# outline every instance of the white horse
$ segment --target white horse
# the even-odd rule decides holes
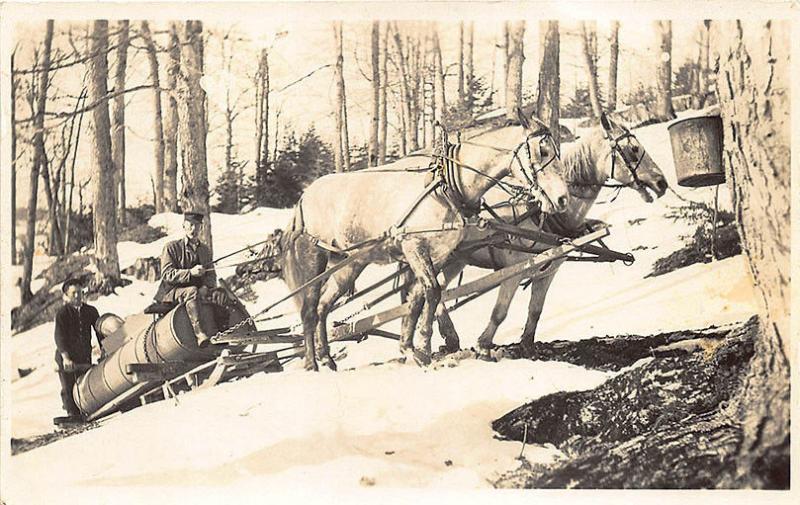
[[[537,119],[530,121],[518,110],[520,125],[501,128],[488,132],[461,146],[456,159],[448,158],[450,169],[444,186],[427,170],[413,170],[419,159],[407,158],[391,165],[374,169],[327,175],[317,180],[307,188],[296,206],[293,221],[281,237],[282,275],[289,288],[293,290],[324,272],[333,255],[334,262],[343,258],[338,252],[356,255],[322,283],[313,283],[296,295],[303,323],[306,369],[318,370],[317,359],[335,371],[335,364],[329,353],[326,322],[328,314],[338,299],[352,288],[355,280],[368,264],[405,261],[415,276],[409,294],[410,314],[403,322],[400,353],[422,365],[430,363],[432,322],[441,297],[441,288],[435,276],[466,235],[464,211],[478,208],[483,195],[508,175],[527,182],[527,193],[539,199],[544,212],[557,212],[566,209],[568,194],[557,150],[547,127]],[[423,343],[418,351],[413,348],[414,330],[418,323]]]
[[[536,231],[543,220],[541,230],[563,236],[572,236],[583,233],[586,228],[586,216],[601,190],[610,181],[615,180],[619,186],[631,188],[639,193],[646,203],[654,201],[648,190],[661,198],[668,188],[664,175],[633,134],[625,127],[617,124],[602,114],[601,126],[590,130],[575,143],[565,145],[562,159],[570,196],[567,211],[543,218],[538,212],[515,225]],[[529,253],[496,247],[486,247],[463,253],[456,252],[451,260],[444,268],[444,275],[448,283],[468,265],[495,270],[518,263],[531,257]],[[562,258],[551,263],[531,280],[528,318],[520,340],[526,353],[531,350],[547,292],[556,272],[565,260]],[[501,286],[489,323],[478,339],[479,349],[485,353],[493,347],[493,338],[499,326],[506,318],[511,301],[522,279],[518,277],[505,281]],[[494,190],[485,195],[485,201],[504,222],[513,222],[530,210],[524,203],[505,205],[506,196]],[[447,351],[451,352],[459,348],[458,336],[446,312],[440,309],[437,313],[440,331],[445,338]],[[492,233],[491,229],[483,230],[475,229],[468,232],[465,243],[487,239]],[[532,241],[518,239],[511,242],[513,246],[532,247]],[[488,220],[497,219],[489,214],[483,214]],[[543,243],[536,252],[546,250]]]

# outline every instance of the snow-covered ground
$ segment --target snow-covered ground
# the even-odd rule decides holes
[[[257,376],[180,396],[180,402],[159,402],[107,419],[101,427],[11,458],[4,499],[9,503],[51,503],[66,496],[82,496],[82,502],[112,503],[181,497],[204,502],[211,496],[201,490],[234,485],[238,493],[267,497],[271,490],[323,493],[367,487],[425,487],[463,489],[490,487],[489,479],[518,465],[519,444],[493,440],[490,422],[522,403],[555,391],[589,389],[612,375],[561,363],[504,360],[497,363],[466,361],[457,366],[423,369],[386,362],[398,356],[396,342],[374,337],[361,343],[333,344],[333,351],[339,354],[339,373],[305,374],[295,362],[283,373]],[[699,328],[744,320],[757,311],[751,278],[742,256],[693,266],[647,280],[653,261],[683,246],[680,237],[692,232],[685,224],[663,218],[669,207],[681,203],[672,192],[649,206],[633,191],[623,191],[614,202],[597,204],[589,215],[612,224],[609,247],[636,254],[635,265],[568,263],[561,268],[550,290],[537,335],[538,340],[579,339],[597,336]],[[52,322],[12,337],[11,431],[13,437],[27,437],[51,431],[51,418],[61,414],[58,379],[53,369]],[[214,252],[217,257],[259,240],[290,217],[287,210],[257,209],[243,216],[213,215]],[[689,199],[711,201],[713,189],[677,189],[665,124],[641,128],[635,132],[678,193]],[[155,283],[138,281],[92,303],[101,311],[127,315],[141,311],[155,294]],[[492,310],[494,292],[452,314],[465,348],[474,345]],[[495,342],[516,342],[525,323],[529,293],[520,291]],[[141,256],[157,256],[167,238],[147,245],[124,243],[118,247],[123,268]],[[280,280],[257,283],[258,300],[247,307],[253,312],[288,291]],[[558,454],[554,448],[530,446],[524,450],[528,461],[548,461]],[[180,215],[158,215],[150,224],[164,226],[172,237],[180,232]],[[365,285],[386,274],[391,267],[368,268],[358,285]],[[486,273],[473,268],[465,273],[465,281]],[[18,379],[17,369],[34,368],[31,374]],[[724,207],[728,199],[723,186],[719,192]],[[276,311],[292,308],[289,302]],[[335,313],[334,320],[348,315]]]

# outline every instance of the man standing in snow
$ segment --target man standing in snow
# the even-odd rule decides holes
[[[75,382],[84,369],[91,365],[91,332],[93,327],[101,352],[101,357],[104,353],[102,346],[102,335],[95,326],[99,316],[97,309],[93,306],[83,303],[82,285],[78,279],[69,279],[62,284],[62,289],[64,304],[56,314],[55,323],[55,338],[56,348],[55,359],[58,366],[59,377],[61,384],[61,393],[63,408],[70,417],[79,419],[81,415],[79,410],[74,401],[72,393]]]
[[[185,237],[169,242],[165,245],[160,258],[161,270],[161,283],[155,297],[156,301],[162,303],[183,303],[196,335],[198,346],[203,347],[210,343],[210,338],[201,326],[200,311],[200,301],[209,301],[223,306],[227,304],[224,296],[216,287],[216,277],[209,248],[198,239],[204,215],[187,211],[184,215],[183,229]]]

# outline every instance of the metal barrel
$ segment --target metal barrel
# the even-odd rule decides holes
[[[90,415],[135,385],[134,381],[126,372],[127,365],[135,363],[152,363],[179,362],[187,364],[187,370],[196,363],[213,359],[218,352],[214,349],[201,349],[197,346],[195,334],[183,303],[163,317],[137,333],[78,379],[73,389],[73,397],[76,404],[86,416]]]
[[[678,183],[682,187],[700,187],[720,184],[725,181],[725,176],[722,158],[723,132],[723,126],[720,116],[705,116],[688,118],[674,122],[668,127]]]

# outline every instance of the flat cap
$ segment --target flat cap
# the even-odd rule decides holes
[[[204,216],[203,214],[194,212],[185,212],[184,215],[184,219],[188,221],[191,221],[197,223],[202,223]]]

